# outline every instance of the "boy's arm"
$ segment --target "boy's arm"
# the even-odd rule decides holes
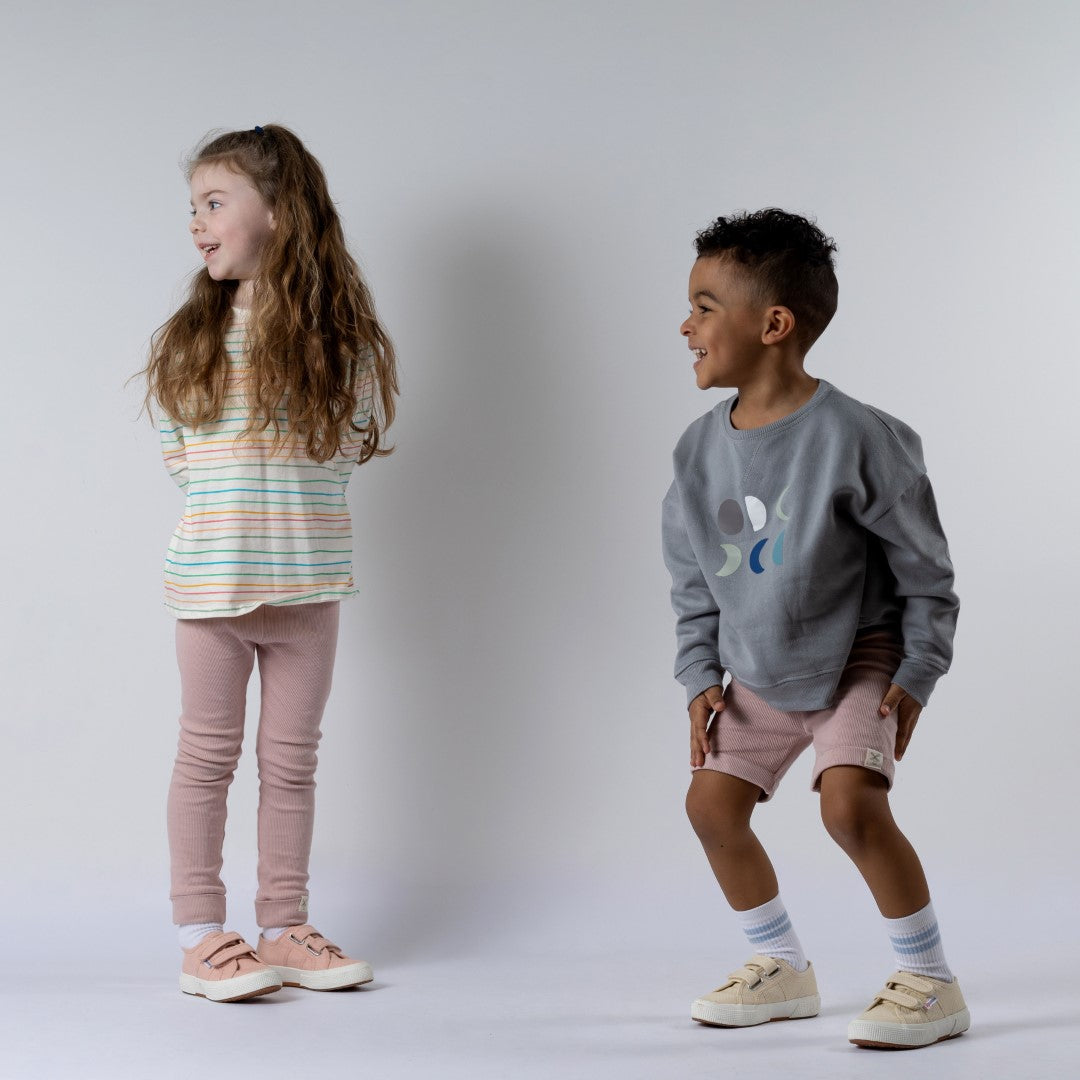
[[[711,686],[723,686],[724,670],[717,652],[719,610],[689,542],[677,487],[673,482],[664,500],[662,518],[663,557],[672,578],[671,602],[676,615],[676,640],[675,678],[686,688],[688,704]]]
[[[904,606],[901,625],[905,656],[892,680],[921,706],[925,706],[938,679],[950,667],[959,602],[953,588],[954,576],[946,539],[940,522],[932,488],[925,473],[912,484],[884,514],[865,527],[882,541],[882,548],[896,582],[896,592]]]
[[[159,432],[164,462],[167,470],[182,491],[188,486],[188,467],[186,457],[186,448],[181,424],[163,415],[159,419]]]

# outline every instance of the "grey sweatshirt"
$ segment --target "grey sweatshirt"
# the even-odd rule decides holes
[[[742,431],[731,426],[730,413],[738,398],[727,399],[689,426],[674,450],[674,480],[663,502],[663,554],[672,578],[671,600],[677,617],[675,678],[686,687],[689,701],[711,685],[722,685],[725,670],[776,708],[788,711],[828,708],[858,630],[895,627],[905,653],[893,680],[923,706],[950,663],[958,606],[950,559],[916,432],[895,418],[855,400],[822,379],[813,397],[800,409],[765,427]]]

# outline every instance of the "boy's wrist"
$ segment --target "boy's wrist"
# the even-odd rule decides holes
[[[687,690],[687,706],[698,696],[710,687],[723,685],[725,670],[718,659],[706,659],[690,664],[677,675],[677,679]]]
[[[938,679],[945,673],[939,669],[918,659],[904,658],[891,681],[900,687],[921,706],[925,708]]]

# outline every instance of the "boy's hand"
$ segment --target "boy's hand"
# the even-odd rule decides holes
[[[690,728],[690,760],[692,768],[704,766],[705,757],[710,751],[708,733],[709,721],[725,709],[722,686],[717,685],[708,688],[692,700],[689,706]]]
[[[889,688],[879,708],[880,715],[884,717],[889,715],[895,710],[897,714],[897,731],[894,756],[897,761],[901,760],[905,752],[923,707],[894,682]]]

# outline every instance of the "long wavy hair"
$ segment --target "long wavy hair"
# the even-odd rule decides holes
[[[201,165],[220,164],[247,177],[272,211],[276,226],[261,253],[248,323],[248,397],[251,413],[245,434],[274,425],[273,453],[292,440],[315,462],[332,459],[351,430],[365,432],[359,462],[392,452],[382,444],[394,416],[398,384],[394,346],[377,318],[371,293],[350,253],[320,164],[290,129],[274,124],[252,130],[227,132],[204,143],[185,164],[188,181]],[[214,281],[205,267],[195,273],[186,301],[152,337],[148,364],[142,373],[147,379],[146,405],[155,401],[169,417],[193,427],[218,420],[223,412],[228,364],[224,341],[237,281]],[[366,427],[353,425],[360,398],[371,392],[371,412]],[[288,433],[283,432],[277,411],[284,406]]]

